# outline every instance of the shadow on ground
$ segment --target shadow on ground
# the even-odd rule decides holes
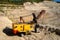
[[[56,35],[59,35],[60,37],[60,29],[56,29],[55,31]]]
[[[7,27],[3,29],[3,33],[4,33],[9,36],[16,36],[16,35],[21,37],[21,33],[20,35],[19,33],[15,35],[14,33],[13,35],[12,29],[8,27]]]
[[[13,32],[12,34],[12,29],[7,27],[3,29],[3,31],[6,35],[10,36],[14,36]]]

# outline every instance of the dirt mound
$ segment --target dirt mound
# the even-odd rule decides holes
[[[1,16],[0,17],[0,27],[6,26],[10,26],[12,23],[12,21],[7,18],[9,17]]]

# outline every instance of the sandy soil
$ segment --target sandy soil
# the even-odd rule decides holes
[[[52,27],[55,26],[55,27],[59,27],[60,28],[59,26],[60,26],[59,24],[60,24],[59,20],[60,21],[59,17],[60,17],[60,11],[59,11],[60,9],[59,8],[60,8],[60,4],[59,3],[55,3],[55,2],[43,2],[43,3],[34,3],[34,4],[28,6],[26,6],[24,8],[21,8],[19,9],[19,8],[11,9],[9,8],[7,9],[7,11],[4,10],[5,11],[5,14],[4,13],[2,13],[2,16],[0,16],[0,40],[60,40],[60,36],[54,33],[51,33],[49,34],[49,32],[45,30],[44,31],[39,31],[39,33],[34,33],[33,31],[31,35],[25,35],[26,36],[21,37],[17,35],[13,35],[12,32],[11,32],[12,30],[11,29],[12,29],[12,26],[11,26],[12,22],[18,22],[19,21],[19,18],[21,16],[29,15],[34,12],[35,14],[38,15],[38,13],[43,9],[45,9],[47,12],[43,19],[40,19],[38,21],[38,23],[43,25],[48,25],[49,24],[49,25],[54,25]],[[25,21],[29,21],[32,20],[32,16],[29,16],[29,17],[24,17],[25,18]],[[58,13],[56,14],[56,12]],[[46,33],[46,36],[45,33]],[[46,4],[44,5],[44,4]],[[42,6],[40,7],[40,6]],[[37,8],[35,9],[35,8]],[[38,10],[40,10],[38,11]],[[19,13],[17,14],[17,13]],[[52,5],[51,5],[52,4]],[[31,6],[32,6],[32,7]],[[30,8],[31,7],[31,8]],[[42,8],[41,7],[42,7]],[[29,9],[28,8],[29,8]],[[7,12],[7,13],[6,13]],[[1,13],[0,13],[1,14]],[[24,14],[23,13],[24,13]],[[29,18],[29,19],[28,19]]]

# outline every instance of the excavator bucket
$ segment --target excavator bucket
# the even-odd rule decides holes
[[[37,19],[41,18],[41,16],[45,14],[45,10],[43,10],[38,14]]]

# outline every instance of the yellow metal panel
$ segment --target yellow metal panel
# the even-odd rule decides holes
[[[13,30],[18,30],[18,32],[25,32],[30,31],[34,28],[30,26],[32,25],[30,24],[14,24]]]

